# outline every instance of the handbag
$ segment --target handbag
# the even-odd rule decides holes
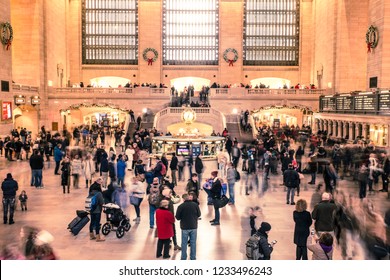
[[[142,200],[142,198],[137,197],[133,195],[128,196],[130,197],[130,204],[135,206],[139,206]]]
[[[224,207],[228,204],[229,200],[229,198],[224,194],[220,197],[222,198],[216,199],[215,198],[214,203],[218,208],[222,208]]]
[[[174,203],[172,204],[176,204],[179,203],[181,199],[179,195],[175,194],[176,195],[171,195],[171,201]]]

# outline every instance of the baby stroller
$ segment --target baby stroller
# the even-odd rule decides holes
[[[102,227],[102,234],[106,236],[107,235],[112,231],[116,230],[116,234],[117,238],[121,238],[124,236],[125,232],[129,231],[131,226],[129,218],[125,215],[120,207],[116,204],[113,203],[103,204],[103,211],[106,215],[106,219],[107,221]]]

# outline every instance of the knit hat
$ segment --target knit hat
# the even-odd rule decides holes
[[[218,173],[218,171],[213,171],[212,173],[211,171],[211,176],[216,177],[217,177]]]
[[[262,222],[259,230],[260,232],[264,232],[264,233],[271,230],[271,226],[270,224],[266,222]]]
[[[11,173],[7,173],[6,178],[8,179],[12,179],[12,174]]]

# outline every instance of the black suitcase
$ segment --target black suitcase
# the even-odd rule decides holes
[[[71,226],[70,230],[73,235],[77,235],[90,220],[91,219],[87,216],[86,216],[82,218],[80,218],[80,221],[72,227]],[[77,218],[79,218],[78,216]]]
[[[68,225],[67,229],[70,229],[74,227],[77,223],[79,223],[82,218],[81,218],[78,216],[76,216]]]

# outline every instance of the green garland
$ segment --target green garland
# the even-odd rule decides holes
[[[379,35],[376,27],[372,25],[368,28],[368,30],[366,34],[366,43],[371,47],[369,48],[374,48],[378,45]]]
[[[236,49],[232,48],[229,48],[225,50],[223,54],[223,58],[227,63],[236,62],[238,59],[238,53]],[[231,51],[234,55],[234,58],[232,59],[228,59],[227,55],[230,53]]]
[[[1,40],[2,44],[6,46],[8,51],[13,39],[13,30],[11,24],[8,22],[6,22],[2,24],[1,36]]]
[[[143,59],[148,62],[148,65],[152,63],[153,62],[155,62],[158,58],[158,53],[156,49],[152,48],[146,48],[143,52]],[[148,58],[147,53],[149,52],[153,52],[154,56],[153,58]]]

